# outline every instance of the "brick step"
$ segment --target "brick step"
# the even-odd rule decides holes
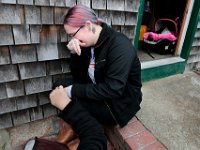
[[[111,127],[105,127],[105,134],[107,135],[108,141],[108,150],[141,150],[166,150],[165,146],[156,139],[156,137],[144,127],[144,126],[135,116],[125,127],[121,128],[119,126]],[[10,136],[8,142],[17,150],[21,150],[23,146],[29,138],[36,137],[34,136],[41,137],[42,137],[50,139],[54,139],[57,135],[58,131],[64,128],[67,130],[68,126],[65,122],[56,117],[50,117],[50,118],[30,123],[25,124],[15,127],[8,129],[7,130],[7,131]]]
[[[113,146],[115,150],[167,150],[167,149],[152,133],[147,130],[139,120],[135,117],[124,127],[122,128],[118,127],[120,126],[110,127],[105,127],[105,132],[110,142]]]

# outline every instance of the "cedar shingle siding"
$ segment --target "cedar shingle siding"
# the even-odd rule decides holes
[[[197,28],[194,39],[193,41],[191,50],[189,58],[187,63],[186,70],[200,70],[200,20],[199,20]]]
[[[70,71],[68,63],[68,59],[70,55],[65,45],[68,40],[68,38],[63,28],[63,18],[70,6],[79,3],[92,7],[100,18],[101,18],[119,32],[123,32],[132,40],[134,39],[139,6],[140,5],[139,0],[0,0],[0,80],[0,128],[6,128],[36,120],[41,119],[57,114],[58,110],[51,106],[49,102],[48,95],[51,90],[53,81],[54,81],[60,78],[70,76]]]

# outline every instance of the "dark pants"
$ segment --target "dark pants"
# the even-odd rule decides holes
[[[110,111],[109,112],[109,108],[106,105],[102,99],[102,101],[98,101],[89,99],[80,99],[76,100],[83,106],[81,107],[84,107],[91,115],[92,116],[98,120],[98,122],[104,125],[116,125],[116,123],[113,118]],[[74,83],[71,81],[69,81],[69,77],[68,79],[64,79],[56,81],[53,85],[53,89],[58,86],[61,85],[63,85],[63,87],[66,87]],[[73,98],[72,100],[74,100]]]
[[[103,101],[98,101],[86,99],[79,99],[78,101],[88,112],[102,124],[105,125],[115,125],[116,123],[113,118],[111,114],[111,113],[106,105]]]

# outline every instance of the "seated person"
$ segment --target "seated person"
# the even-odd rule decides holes
[[[122,127],[126,125],[131,118],[139,111],[142,99],[141,86],[142,88],[141,79],[141,66],[136,50],[129,39],[123,34],[115,31],[108,25],[99,18],[97,16],[93,10],[83,5],[75,5],[69,9],[64,20],[64,28],[66,32],[71,38],[71,39],[67,45],[67,47],[71,54],[70,63],[70,67],[74,82],[70,82],[69,79],[60,80],[54,84],[54,87],[61,85],[65,87],[67,94],[73,101],[77,101],[95,118],[102,124],[107,125],[114,125],[118,124]]]

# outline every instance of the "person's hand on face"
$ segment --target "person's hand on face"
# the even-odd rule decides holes
[[[50,96],[49,94],[51,104],[61,110],[63,110],[71,101],[71,100],[67,95],[66,91],[63,87],[62,85],[60,86],[55,88],[50,94]]]
[[[81,54],[81,47],[87,45],[85,43],[81,42],[77,39],[76,38],[72,38],[69,42],[67,46],[67,47],[70,51],[70,53],[75,54],[75,53],[80,56]]]

